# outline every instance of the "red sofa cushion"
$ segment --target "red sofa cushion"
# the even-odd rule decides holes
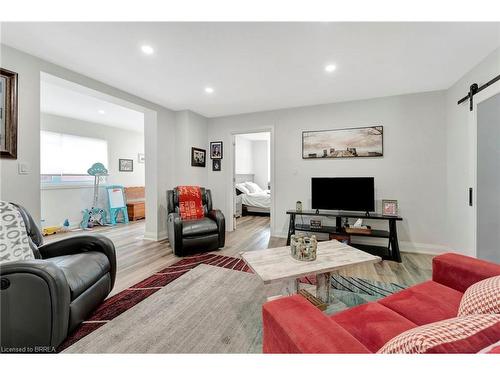
[[[376,352],[388,341],[399,334],[405,331],[416,327],[416,324],[403,317],[392,310],[375,302],[371,302],[344,311],[331,316],[331,319],[337,323],[352,335],[372,352]]]
[[[493,314],[485,314],[481,315],[469,315],[461,317],[457,317],[429,324],[412,329],[399,335],[388,342],[379,352],[385,354],[441,353],[477,353],[495,343],[500,336],[500,316]]]
[[[462,296],[462,293],[433,281],[428,281],[409,288],[378,301],[381,304],[396,312],[417,325],[422,325],[450,318],[457,316],[458,310]]]

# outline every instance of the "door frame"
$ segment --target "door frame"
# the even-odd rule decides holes
[[[230,179],[231,192],[230,196],[231,196],[229,209],[230,215],[233,221],[233,230],[236,230],[236,221],[234,215],[234,210],[236,198],[235,191],[235,177],[236,173],[235,169],[236,149],[235,144],[236,136],[251,133],[270,133],[270,181],[271,187],[270,192],[271,197],[270,220],[271,236],[273,232],[273,220],[275,213],[275,171],[274,165],[275,161],[274,127],[273,125],[266,127],[261,127],[253,129],[240,130],[231,132],[231,155],[232,161]]]
[[[477,133],[477,115],[478,105],[488,99],[500,93],[500,81],[497,82],[478,93],[473,96],[473,104],[472,111],[469,111],[470,147],[471,153],[471,177],[470,186],[472,189],[472,229],[473,247],[472,252],[477,258],[477,181],[477,170],[478,172],[477,163],[478,162],[477,155],[478,144]]]

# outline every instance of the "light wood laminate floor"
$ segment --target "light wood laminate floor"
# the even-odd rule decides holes
[[[174,255],[167,240],[157,242],[143,239],[145,221],[142,220],[125,224],[119,224],[114,227],[100,227],[90,231],[80,231],[58,234],[46,237],[44,242],[52,242],[68,236],[98,233],[108,237],[115,243],[117,256],[117,276],[114,289],[111,296],[146,278],[152,274],[182,259]],[[348,269],[339,270],[339,274],[386,282],[393,282],[409,286],[427,280],[431,278],[431,271],[432,255],[408,253],[402,253],[403,263],[389,261],[352,267]],[[236,231],[226,233],[226,247],[214,253],[228,256],[239,257],[239,252],[284,246],[287,239],[270,236],[270,222],[269,217],[261,216],[246,216],[238,219]]]

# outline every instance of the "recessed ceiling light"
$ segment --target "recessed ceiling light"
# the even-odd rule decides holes
[[[207,87],[204,89],[206,93],[210,94],[214,93],[214,89],[211,87]]]
[[[154,48],[149,45],[142,45],[141,48],[142,52],[147,55],[150,55],[154,53]]]
[[[105,111],[101,109],[102,110],[98,110],[98,113],[103,115],[104,113],[105,115]]]
[[[336,70],[336,66],[332,64],[329,64],[325,66],[325,71],[329,73],[330,73]]]

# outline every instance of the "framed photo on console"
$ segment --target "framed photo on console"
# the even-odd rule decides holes
[[[385,216],[398,216],[398,201],[396,200],[382,200],[382,214]]]

